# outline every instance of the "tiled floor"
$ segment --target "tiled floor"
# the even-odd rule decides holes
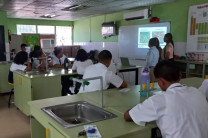
[[[20,111],[16,109],[16,107],[12,104],[10,108],[7,107],[8,96],[2,95],[0,93],[0,138],[30,138],[30,119]]]

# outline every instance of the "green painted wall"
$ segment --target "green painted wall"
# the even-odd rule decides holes
[[[101,31],[101,25],[104,21],[108,22],[109,21],[116,21],[117,23],[117,30],[118,30],[120,26],[132,25],[147,24],[149,23],[149,20],[141,20],[125,21],[123,18],[123,13],[128,11],[124,11],[95,17],[79,20],[74,22],[74,28],[73,32],[74,34],[73,41],[76,42],[90,42],[88,41],[95,42],[117,42],[118,40],[118,35],[105,39],[102,38]],[[186,42],[187,36],[187,28],[188,14],[189,6],[206,3],[208,2],[207,0],[179,0],[178,2],[174,2],[165,4],[157,5],[152,6],[152,17],[156,16],[160,18],[161,22],[165,22],[168,21],[171,23],[170,30],[173,35],[175,43],[176,42]],[[139,10],[139,8],[137,9],[132,9],[135,10]]]
[[[61,26],[72,26],[73,24],[73,22],[69,21],[59,21],[47,20],[43,20],[27,19],[19,19],[9,18],[7,19],[8,27],[10,30],[12,34],[16,34],[17,32],[16,25],[18,24],[33,25],[46,25]]]
[[[0,11],[0,25],[3,25],[4,26],[5,34],[5,41],[8,42],[8,34],[7,21],[7,16],[6,12],[2,11]]]

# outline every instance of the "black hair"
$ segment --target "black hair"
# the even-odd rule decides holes
[[[12,49],[11,52],[15,52],[15,49]]]
[[[158,38],[154,37],[155,38],[151,38],[149,41],[149,45],[151,46],[154,46],[159,47],[159,42]]]
[[[110,51],[106,50],[104,50],[100,52],[98,56],[99,60],[103,61],[107,60],[112,59],[112,55]]]
[[[42,54],[41,47],[37,45],[36,46],[35,44],[34,49],[31,53],[30,51],[29,58],[37,57],[35,58],[37,58],[41,56]],[[33,61],[33,60],[32,59],[32,61]]]
[[[173,38],[171,33],[167,33],[167,35],[166,33],[164,37],[167,38],[167,44],[170,43],[172,43],[173,47],[174,45]]]
[[[37,45],[34,46],[34,51],[38,51],[41,50],[41,47]]]
[[[87,60],[88,59],[87,52],[83,49],[79,49],[75,58],[78,62],[79,61],[83,62]]]
[[[28,46],[24,43],[22,43],[21,46],[21,48],[24,47]]]
[[[62,48],[60,47],[56,47],[55,46],[54,51],[55,56],[56,56],[61,52]]]
[[[17,53],[14,59],[14,63],[23,65],[28,59],[28,55],[27,52],[23,51],[21,51]]]
[[[155,66],[154,71],[155,78],[162,78],[169,82],[171,82],[178,81],[180,78],[180,71],[177,65],[173,62],[165,60],[164,60],[160,62]]]

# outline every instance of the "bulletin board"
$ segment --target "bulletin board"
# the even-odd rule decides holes
[[[28,45],[29,46],[40,45],[40,34],[22,34],[22,43],[24,43]]]
[[[188,20],[187,37],[187,43],[186,52],[208,52],[208,3],[204,4],[203,4],[192,6],[190,6],[189,11]]]

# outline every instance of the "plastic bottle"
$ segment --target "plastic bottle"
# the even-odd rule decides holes
[[[140,91],[143,92],[141,96],[145,96],[148,97],[148,93],[150,88],[150,79],[149,72],[149,68],[146,67],[142,69],[141,73],[140,82],[141,82],[140,85]],[[146,86],[144,90],[143,91],[142,84],[145,84]]]
[[[69,62],[68,58],[65,58],[64,63],[64,69],[68,71],[69,66]]]

